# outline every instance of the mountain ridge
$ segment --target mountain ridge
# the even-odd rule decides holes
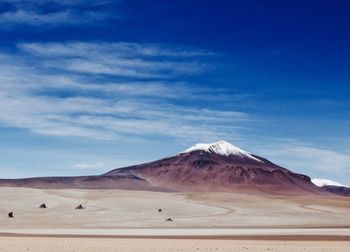
[[[247,152],[225,141],[219,141],[208,144],[197,144],[176,155],[147,163],[114,169],[101,175],[70,177],[49,177],[0,180],[0,186],[10,186],[40,188],[70,188],[93,189],[115,189],[169,191],[211,191],[286,194],[296,195],[301,194],[320,194],[327,193],[312,183],[310,177],[302,174],[295,173],[285,168],[281,167],[262,157]]]

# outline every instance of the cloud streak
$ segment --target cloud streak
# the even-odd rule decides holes
[[[108,18],[120,18],[120,13],[119,15],[115,8],[119,1],[112,1],[108,0],[102,1],[93,1],[91,0],[83,1],[78,0],[66,1],[46,0],[32,1],[3,0],[1,4],[5,6],[5,11],[0,12],[0,24],[2,27],[9,28],[16,25],[39,26],[43,25],[48,26],[67,25],[90,24]]]
[[[147,138],[160,136],[186,140],[213,139],[228,137],[238,137],[240,125],[250,119],[248,115],[239,111],[225,110],[219,107],[201,106],[198,102],[215,100],[224,103],[224,99],[234,100],[242,97],[225,95],[225,90],[219,90],[204,88],[185,82],[181,77],[196,75],[206,70],[209,63],[198,64],[199,59],[207,63],[213,54],[209,52],[167,47],[163,45],[127,43],[73,43],[40,43],[22,44],[17,47],[16,54],[0,54],[0,123],[4,126],[27,129],[38,134],[81,137],[100,139],[117,139],[123,137]]]
[[[311,175],[318,176],[320,173],[329,178],[338,177],[345,174],[349,174],[350,160],[348,153],[322,148],[298,141],[292,140],[285,141],[258,148],[259,152],[267,154],[269,158],[278,164],[300,173],[307,173]]]
[[[105,167],[105,164],[100,162],[97,162],[93,163],[81,163],[73,164],[72,167],[73,168],[80,170],[85,170],[96,169],[100,169]]]
[[[22,44],[19,48],[40,60],[43,66],[57,70],[62,70],[69,71],[73,73],[92,74],[99,74],[123,77],[170,79],[180,75],[190,75],[199,73],[206,69],[206,65],[197,59],[201,56],[210,56],[210,53],[201,50],[193,51],[180,50],[175,48],[172,50],[155,44],[145,45],[134,43],[86,43],[73,42],[69,43],[40,43]]]

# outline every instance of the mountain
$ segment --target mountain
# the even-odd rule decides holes
[[[343,185],[335,181],[334,181],[327,179],[312,179],[312,182],[319,187],[324,190],[324,191],[343,196],[350,196],[350,187]]]
[[[67,177],[36,177],[32,178],[10,179],[0,179],[0,187],[22,187],[44,189],[114,189],[135,190],[158,191],[164,191],[165,189],[160,188],[150,185],[147,181],[136,176],[130,175],[120,175],[110,176],[99,175],[95,176],[89,176]]]
[[[316,178],[311,180],[316,186],[320,187],[327,186],[332,186],[345,187],[347,186],[343,185],[342,184],[332,180],[326,179],[320,179]]]
[[[350,188],[348,187],[343,186],[339,186],[325,185],[327,186],[323,186],[322,189],[326,191],[327,192],[328,192],[342,196],[350,196]]]
[[[271,162],[266,159],[243,150],[225,141],[220,141],[210,144],[198,144],[182,152],[175,156],[149,163],[113,170],[103,175],[111,176],[120,175],[133,175],[145,179],[155,186],[172,190],[185,191],[235,191],[239,192],[243,191],[256,192],[297,194],[306,192],[317,193],[320,191],[311,181],[309,177],[301,174],[294,173]]]
[[[148,163],[115,169],[102,175],[94,176],[29,178],[23,179],[6,179],[0,180],[0,186],[10,186],[40,188],[78,188],[97,189],[112,188],[136,190],[181,191],[213,191],[267,193],[280,194],[299,194],[312,193],[321,194],[325,192],[313,184],[308,176],[295,173],[279,166],[262,157],[252,154],[224,141],[207,144],[198,144],[174,156]]]

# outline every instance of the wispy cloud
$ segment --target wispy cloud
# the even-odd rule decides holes
[[[172,50],[155,44],[145,45],[134,43],[85,43],[73,42],[64,44],[56,43],[48,43],[44,44],[40,43],[23,44],[19,47],[24,51],[39,59],[42,65],[46,67],[58,70],[64,70],[77,73],[92,74],[102,74],[123,77],[150,78],[171,78],[179,75],[194,74],[201,72],[208,66],[201,61],[197,61],[199,56],[210,56],[210,53],[202,50],[191,51],[181,50],[175,48]]]
[[[100,169],[105,167],[105,164],[100,162],[96,162],[94,163],[81,163],[73,164],[72,167],[76,169],[83,170],[96,169]]]
[[[350,155],[344,151],[338,151],[319,147],[306,143],[294,140],[290,140],[282,141],[280,140],[268,146],[264,146],[256,149],[260,152],[265,153],[273,161],[294,171],[302,173],[307,173],[314,176],[318,176],[322,175],[331,178],[338,177],[342,175],[350,173],[349,167],[350,167]]]
[[[249,115],[239,111],[225,110],[220,106],[207,106],[202,102],[215,100],[222,105],[226,100],[243,99],[240,95],[228,96],[224,90],[203,88],[186,82],[182,77],[199,74],[208,69],[209,59],[213,54],[202,50],[195,50],[167,47],[165,45],[126,43],[73,43],[35,43],[19,45],[15,53],[0,55],[0,123],[7,126],[27,129],[35,133],[59,136],[76,136],[103,139],[115,139],[126,136],[138,137],[166,137],[186,139],[203,139],[214,140],[228,136],[237,138],[241,123],[249,120]]]
[[[187,49],[180,47],[158,44],[146,43],[148,44],[125,42],[111,43],[105,42],[93,43],[77,42],[63,43],[65,44],[52,42],[53,43],[27,43],[19,45],[22,49],[38,55],[51,57],[56,56],[66,57],[70,55],[88,57],[98,57],[101,51],[105,54],[112,53],[119,56],[126,57],[131,54],[134,55],[146,57],[158,57],[162,56],[178,58],[187,57],[210,56],[217,54],[207,50],[199,49]]]
[[[92,12],[88,12],[84,13],[80,16],[72,12],[68,11],[62,11],[50,13],[40,13],[33,11],[19,10],[15,10],[17,11],[5,12],[0,14],[0,24],[8,27],[14,25],[18,24],[22,24],[34,26],[41,25],[48,25],[69,24],[73,24],[90,23],[95,20],[105,18],[102,14]]]
[[[112,0],[98,1],[90,0],[84,1],[76,0],[68,1],[48,0],[30,1],[4,0],[0,4],[5,6],[5,11],[0,12],[0,26],[9,28],[14,25],[27,25],[31,26],[48,25],[52,26],[69,24],[72,25],[90,23],[110,17],[117,18],[120,16],[114,7],[119,1],[110,1]]]

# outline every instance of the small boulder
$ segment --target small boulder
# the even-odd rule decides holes
[[[47,208],[46,204],[41,204],[39,207],[39,208],[46,209]]]
[[[172,218],[168,218],[164,221],[169,222],[173,222],[173,219]]]
[[[81,204],[79,205],[74,209],[79,209],[77,210],[81,209],[85,209],[84,208]]]
[[[161,211],[162,213],[162,209],[158,209],[159,214]]]
[[[14,216],[13,212],[9,212],[8,214],[8,218],[14,218]]]

